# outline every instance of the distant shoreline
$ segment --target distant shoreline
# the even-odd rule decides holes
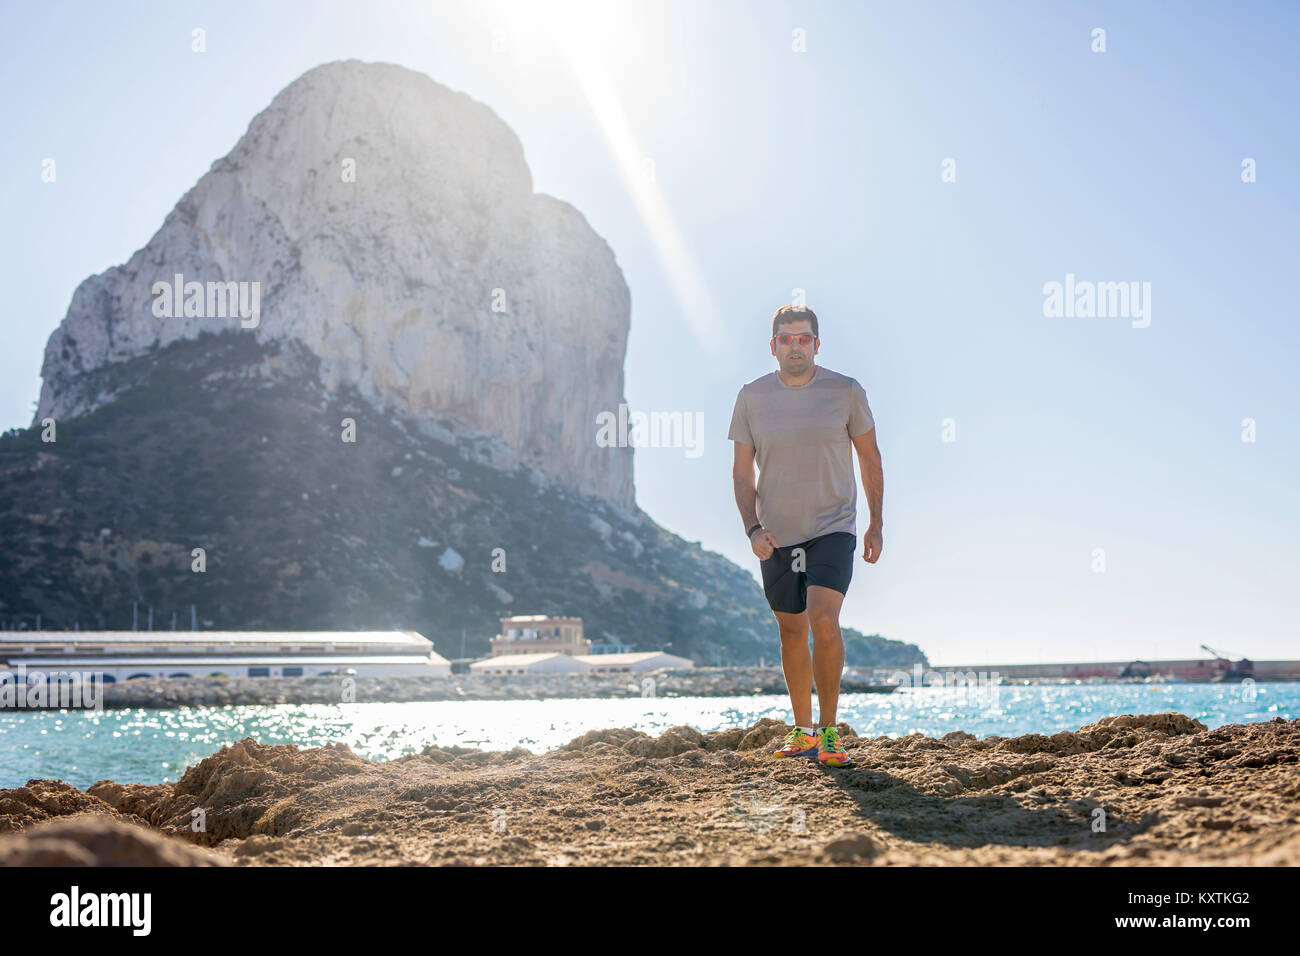
[[[104,684],[102,707],[106,709],[160,709],[288,704],[378,703],[461,700],[500,701],[566,699],[659,698],[787,695],[783,675],[779,668],[725,667],[619,673],[573,674],[411,676],[228,677],[148,678]],[[1157,680],[1097,679],[1085,681],[1055,677],[1007,679],[1001,686],[1098,684],[1165,683]],[[846,677],[841,684],[841,694],[893,693],[891,686]]]

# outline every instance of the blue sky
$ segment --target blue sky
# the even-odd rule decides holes
[[[30,423],[44,345],[82,278],[124,261],[150,238],[172,206],[288,82],[319,63],[345,58],[402,63],[491,106],[520,136],[537,190],[571,201],[613,248],[633,294],[626,395],[633,409],[703,412],[704,454],[648,447],[637,452],[638,502],[661,524],[756,571],[731,495],[728,421],[739,385],[771,370],[768,317],[799,288],[822,320],[822,364],[862,381],[876,417],[886,473],[884,557],[874,568],[858,563],[843,622],[920,645],[939,664],[1198,656],[1201,642],[1256,659],[1300,656],[1300,540],[1296,282],[1300,252],[1298,9],[1294,4],[705,2],[604,4],[620,18],[563,5],[488,3],[5,4],[0,195],[8,224],[0,240],[8,304],[0,369],[0,427]],[[1070,274],[1082,280],[1150,282],[1152,319],[1044,317],[1043,285]],[[655,163],[652,186],[628,179],[629,150]],[[1257,182],[1241,182],[1243,158],[1257,161]],[[56,159],[57,182],[40,181],[44,158]],[[206,30],[206,53],[191,51],[193,28]],[[941,182],[941,162],[955,159],[957,181]],[[1244,418],[1255,420],[1256,442],[1241,441]],[[1106,30],[1106,52],[1091,50],[1096,27]],[[942,420],[955,421],[956,441],[941,441]],[[1095,548],[1105,549],[1105,572],[1093,571]],[[792,51],[793,31],[804,30],[805,52]]]

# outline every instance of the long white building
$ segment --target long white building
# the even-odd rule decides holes
[[[143,677],[291,677],[353,672],[357,675],[450,675],[450,662],[435,652],[431,641],[414,631],[312,631],[292,632],[248,631],[9,631],[0,633],[0,671],[17,672],[20,667],[29,673],[59,671],[102,673],[105,683]]]

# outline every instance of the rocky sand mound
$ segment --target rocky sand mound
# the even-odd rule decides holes
[[[769,751],[789,727],[773,720],[708,734],[678,726],[655,738],[627,728],[593,731],[543,755],[435,747],[388,762],[370,763],[341,744],[303,750],[245,739],[190,767],[178,782],[156,785],[98,782],[83,792],[59,781],[37,780],[0,794],[0,865],[312,865],[316,864],[539,865],[730,865],[831,863],[887,865],[1298,865],[1300,856],[1300,719],[1229,725],[1213,730],[1181,714],[1112,716],[1072,732],[976,740],[971,734],[862,738],[839,725],[857,767],[831,771],[806,758],[774,760]]]

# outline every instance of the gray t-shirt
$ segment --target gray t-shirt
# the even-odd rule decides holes
[[[869,432],[875,425],[863,387],[854,379],[818,365],[812,379],[803,386],[787,386],[775,371],[743,385],[737,397],[727,438],[751,445],[756,450],[758,519],[782,547],[802,543],[820,535],[843,531],[856,535],[857,482],[853,469],[853,447],[850,439]]]

